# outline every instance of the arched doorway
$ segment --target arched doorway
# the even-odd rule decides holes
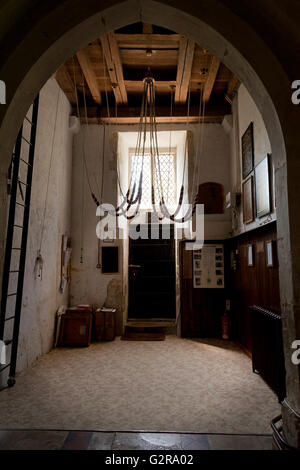
[[[26,111],[41,87],[62,62],[91,40],[116,28],[141,20],[174,29],[208,48],[232,70],[247,87],[262,115],[270,138],[276,170],[276,181],[281,289],[282,308],[284,323],[288,394],[291,406],[297,409],[299,397],[299,369],[292,365],[289,358],[291,342],[296,338],[296,323],[294,312],[295,299],[297,299],[296,282],[297,278],[293,275],[296,268],[292,262],[291,251],[295,260],[300,249],[296,244],[295,238],[299,222],[295,222],[292,230],[289,223],[297,213],[297,200],[292,196],[297,187],[290,173],[295,174],[299,164],[296,159],[299,144],[295,138],[298,121],[297,109],[291,104],[290,93],[290,77],[267,45],[248,23],[237,15],[223,2],[219,1],[208,7],[206,2],[186,2],[184,6],[179,2],[173,2],[171,7],[167,1],[154,2],[148,1],[105,2],[100,8],[98,2],[90,0],[82,6],[80,1],[72,2],[68,1],[58,2],[42,11],[35,10],[32,23],[24,24],[7,50],[0,77],[7,85],[8,104],[1,107],[1,119],[0,142],[2,159],[0,167],[6,168],[18,130]],[[4,209],[1,214],[2,222],[6,217]],[[6,196],[3,191],[1,197],[5,202]]]

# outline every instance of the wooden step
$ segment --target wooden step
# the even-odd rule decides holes
[[[134,324],[126,324],[125,329],[124,335],[120,338],[123,340],[140,341],[161,341],[165,339],[165,328],[161,326],[154,326],[151,324],[138,323]]]
[[[165,334],[161,333],[140,332],[126,332],[126,330],[123,336],[121,336],[121,340],[132,341],[164,341],[165,339]]]
[[[125,326],[134,327],[165,327],[163,328],[170,327],[175,327],[176,325],[176,320],[168,320],[164,319],[160,320],[154,319],[137,319],[139,320],[131,319],[133,320],[128,320]]]

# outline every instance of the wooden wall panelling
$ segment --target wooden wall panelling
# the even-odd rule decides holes
[[[231,339],[235,340],[251,353],[252,347],[251,316],[249,306],[256,305],[280,314],[279,276],[276,252],[276,222],[228,240],[224,240],[225,285],[225,289],[194,289],[192,274],[192,252],[184,249],[184,241],[180,245],[181,273],[181,329],[183,337],[221,337],[221,317],[225,309],[225,299],[231,299]],[[266,258],[266,241],[274,239],[274,248],[275,260],[274,267],[267,267]],[[248,266],[247,247],[250,243],[254,245],[254,267]],[[233,270],[231,266],[231,250],[238,250],[237,269]]]
[[[231,250],[238,250],[238,256],[237,271],[232,270],[228,261],[227,266],[226,274],[229,287],[228,294],[231,300],[234,339],[251,352],[252,348],[251,317],[249,306],[256,305],[272,311],[280,314],[279,274],[278,265],[276,257],[276,240],[277,236],[276,227],[276,223],[271,223],[264,227],[247,233],[225,242],[225,251],[227,260],[229,260]],[[274,244],[275,262],[274,267],[267,267],[266,258],[266,249],[265,242],[268,240],[274,240]],[[247,251],[248,244],[253,244],[255,248],[255,260],[253,268],[248,266]]]
[[[192,251],[184,249],[185,242],[181,242],[180,247],[181,271],[181,327],[182,337],[221,337],[221,317],[225,309],[225,296],[226,289],[193,289]],[[220,241],[216,242],[211,241],[210,243],[220,243]]]

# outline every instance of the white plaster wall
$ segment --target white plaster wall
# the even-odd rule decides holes
[[[241,140],[244,133],[252,121],[254,129],[254,166],[264,159],[266,155],[272,153],[269,137],[262,117],[257,107],[244,85],[241,85],[233,102],[233,126],[230,133],[231,149],[231,187],[233,191],[242,192],[242,167]],[[270,222],[276,219],[276,209],[272,208],[272,213],[261,218],[257,218],[250,224],[243,224],[242,203],[238,215],[237,226],[233,232],[234,235],[248,231]],[[271,190],[274,196],[274,172],[272,163],[271,182]]]
[[[61,238],[63,234],[70,235],[71,221],[71,185],[72,135],[69,131],[69,124],[70,104],[65,96],[58,86],[55,79],[50,79],[40,92],[40,96],[34,167],[26,263],[20,331],[17,370],[21,371],[40,356],[50,351],[53,345],[53,335],[57,308],[61,305],[66,305],[68,301],[68,288],[63,295],[59,292],[61,251]],[[34,265],[41,238],[41,224],[44,208],[53,134],[55,125],[57,102],[58,101],[57,123],[54,138],[53,157],[49,183],[48,201],[46,206],[44,235],[41,252],[44,260],[42,281],[34,278]]]
[[[100,269],[97,269],[98,255],[98,242],[96,236],[96,225],[98,221],[96,214],[96,206],[91,197],[83,162],[83,148],[85,153],[90,183],[93,190],[100,201],[103,148],[103,125],[82,125],[80,133],[75,136],[73,145],[72,214],[72,274],[70,304],[85,303],[104,305],[107,297],[107,288],[114,279],[123,283],[122,269],[120,274],[110,275],[102,274]],[[204,140],[203,153],[200,159],[200,177],[198,183],[209,181],[217,182],[223,184],[225,194],[230,188],[230,139],[224,130],[221,124],[205,124],[204,129]],[[137,125],[105,125],[104,173],[103,202],[108,202],[116,205],[118,198],[117,176],[118,132],[134,133],[138,130]],[[227,237],[231,228],[230,213],[226,211],[223,215],[206,216],[205,237],[209,239],[223,239]],[[193,181],[194,161],[198,140],[200,136],[198,125],[190,124],[188,128],[192,135],[189,164],[189,180]],[[186,125],[178,124],[163,124],[158,126],[158,132],[173,130],[186,130]],[[125,276],[127,249],[125,245],[122,260]],[[123,192],[127,190],[124,179],[121,173]],[[118,151],[126,149],[126,144],[122,141]],[[123,284],[123,299],[126,292],[126,285]],[[125,169],[127,174],[126,166],[121,162],[120,169]],[[83,247],[81,264],[81,247]]]
[[[97,264],[101,262],[101,257],[98,257],[98,248],[101,249],[102,242],[98,242],[96,235],[96,226],[99,220],[96,216],[96,206],[91,197],[88,180],[89,179],[91,187],[97,198],[101,201],[103,142],[104,130],[103,126],[93,125],[84,125],[74,139],[73,151],[72,188],[72,274],[70,298],[70,304],[75,305],[83,302],[98,306],[103,306],[107,298],[107,288],[116,280],[122,289],[122,273],[123,267],[122,244],[120,240],[114,242],[119,246],[120,254],[120,272],[116,274],[102,274],[101,269],[97,268]],[[115,126],[105,126],[105,135],[103,193],[103,202],[116,205],[117,197],[117,175],[116,171],[117,157],[117,135],[115,131]],[[120,332],[120,328],[122,312],[118,308],[117,320],[118,332]],[[83,157],[83,151],[87,165],[88,179],[85,168]],[[118,298],[118,303],[124,299]]]

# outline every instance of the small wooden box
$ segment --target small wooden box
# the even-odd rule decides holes
[[[113,341],[115,338],[115,315],[116,309],[105,309],[99,308],[94,314],[94,329],[93,338],[98,341],[104,340],[109,341]]]
[[[92,313],[84,311],[72,311],[69,313],[65,313],[61,318],[61,324],[60,333],[59,346],[80,346],[85,347],[89,346],[91,341],[92,319]]]

